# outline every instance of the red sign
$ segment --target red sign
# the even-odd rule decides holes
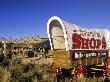
[[[73,34],[72,35],[72,48],[75,49],[96,49],[101,48],[102,49],[106,49],[106,42],[104,37],[101,38],[103,39],[96,39],[92,38],[88,39],[90,38],[86,39],[80,36],[82,35],[75,33]]]

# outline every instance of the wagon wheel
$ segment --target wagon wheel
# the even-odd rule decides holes
[[[85,75],[87,70],[86,71],[86,66],[80,64],[80,65],[77,66],[75,71],[75,75],[78,76],[81,74]]]

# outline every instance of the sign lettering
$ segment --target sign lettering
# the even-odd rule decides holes
[[[101,48],[102,49],[106,49],[106,42],[104,37],[101,38],[103,39],[98,39],[90,38],[86,39],[80,36],[82,35],[75,33],[73,34],[72,35],[72,48],[75,49],[96,49]]]

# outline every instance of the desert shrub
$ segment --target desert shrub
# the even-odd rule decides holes
[[[23,64],[21,61],[21,59],[15,59],[9,60],[11,59],[5,59],[3,62],[3,66],[0,67],[0,82],[2,82],[1,79],[3,78],[4,70],[6,74],[6,72],[10,73],[10,80],[9,78],[10,81],[8,82],[54,82],[53,79],[51,72],[50,66],[46,64],[38,65],[39,64],[34,64],[30,62],[31,63]],[[5,67],[8,66],[8,68]]]
[[[12,70],[11,74],[11,78],[18,79],[19,79],[22,74],[22,70],[18,69],[13,69],[15,70]]]
[[[35,68],[35,65],[31,63],[27,63],[29,64],[16,64],[16,67],[15,64],[12,64],[11,74],[11,78],[13,78],[12,81],[15,80],[19,82],[32,82],[32,79],[36,78],[34,77],[39,77],[40,75],[39,76]]]
[[[18,64],[14,61],[13,60],[10,68],[11,78],[15,79],[19,79],[21,76],[23,72],[23,66],[25,65],[21,64]]]
[[[23,74],[18,81],[19,82],[32,82],[32,78],[28,75],[27,74]]]
[[[6,56],[7,59],[12,59],[12,56],[13,54],[10,50]]]
[[[53,82],[54,79],[50,73],[46,73],[48,74],[44,74],[43,77],[43,81],[48,82]]]
[[[30,63],[29,63],[23,66],[23,73],[25,73],[29,71],[30,70],[31,70],[36,66],[34,64]]]
[[[3,77],[5,70],[4,68],[0,66],[0,82],[2,82]]]
[[[50,67],[46,64],[42,64],[39,69],[38,72],[38,73],[40,76],[40,82],[53,82],[53,79]],[[38,80],[38,77],[37,78]]]
[[[10,65],[10,60],[8,59],[4,59],[3,63],[3,67],[9,67]]]
[[[40,67],[40,68],[43,72],[44,73],[50,73],[51,72],[51,68],[46,64],[42,64]]]
[[[22,67],[23,63],[22,65],[21,59],[15,59],[10,61],[11,65],[10,64],[11,69],[17,68],[18,67]]]
[[[10,78],[9,82],[16,82],[16,79],[14,78]]]
[[[0,63],[2,63],[3,62],[5,57],[4,58],[4,54],[0,54]]]
[[[36,73],[36,78],[34,78],[40,81],[42,80],[42,75],[44,74],[40,73]]]
[[[21,58],[18,58],[13,61],[17,64],[21,64],[22,63]]]

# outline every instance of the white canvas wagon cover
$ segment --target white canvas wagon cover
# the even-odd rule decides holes
[[[89,40],[91,40],[91,38],[95,39],[96,40],[102,40],[103,36],[105,38],[106,44],[106,49],[110,49],[110,32],[106,29],[91,29],[83,28],[74,24],[69,23],[63,20],[56,16],[54,16],[50,18],[47,23],[47,29],[48,37],[50,42],[51,48],[52,50],[57,49],[69,51],[67,50],[72,50],[76,49],[72,47],[75,47],[73,46],[74,42],[73,38],[73,34],[77,34],[81,36],[82,39],[80,39],[81,45],[80,43],[81,48],[78,49],[82,49],[82,45],[83,47],[82,43],[83,39],[85,39],[85,41],[83,43],[84,45],[86,40],[87,42],[87,39],[89,39],[88,41],[89,41],[88,44],[90,44],[90,42],[92,46],[92,44]],[[100,45],[98,49],[102,49],[102,47],[100,46],[104,45],[100,43]],[[89,46],[87,49],[91,49]],[[96,46],[97,41],[95,44]],[[96,49],[95,47],[94,49]],[[77,37],[76,38],[77,40]]]

